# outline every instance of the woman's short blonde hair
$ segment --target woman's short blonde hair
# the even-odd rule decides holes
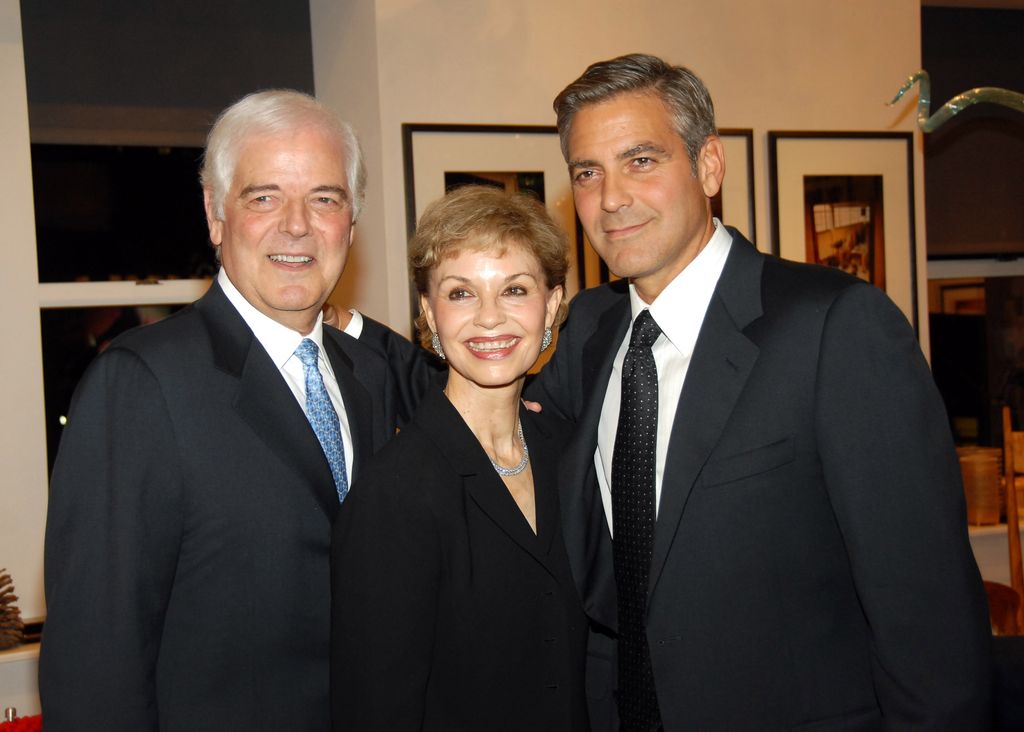
[[[430,204],[423,213],[410,244],[409,261],[411,276],[419,295],[428,295],[431,273],[443,259],[455,257],[464,251],[493,251],[502,254],[509,246],[517,246],[532,254],[541,266],[547,288],[564,287],[568,268],[568,240],[562,229],[555,224],[543,205],[532,195],[513,193],[490,186],[468,185],[456,189]],[[423,346],[429,348],[431,334],[422,311],[416,322]],[[564,320],[567,305],[564,298],[554,321],[556,326]]]

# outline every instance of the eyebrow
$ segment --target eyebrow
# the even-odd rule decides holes
[[[638,144],[619,154],[616,159],[623,160],[645,153],[657,153],[663,155],[670,155],[669,151],[659,145],[649,142],[644,142]]]
[[[623,151],[615,156],[615,159],[621,161],[646,153],[655,153],[671,157],[671,153],[661,146],[650,142],[641,142]],[[570,171],[580,168],[601,167],[597,160],[583,159],[568,161],[568,167]]]
[[[239,194],[239,198],[247,197],[255,193],[281,191],[280,186],[273,184],[252,184],[243,188]],[[348,192],[343,186],[330,184],[325,184],[313,188],[309,193],[334,193],[338,195],[343,199],[348,200]]]
[[[452,274],[444,276],[439,282],[439,284],[444,282],[447,280],[452,279],[462,283],[470,283],[472,280],[466,277]],[[521,272],[512,274],[505,278],[504,282],[508,282],[520,277],[528,277],[537,281],[536,277],[532,274],[528,272]]]
[[[310,193],[334,193],[346,201],[349,198],[347,189],[345,187],[338,185],[321,185],[312,189]]]
[[[258,192],[271,191],[279,191],[280,187],[273,184],[253,184],[245,187],[239,192],[239,198],[243,198]]]

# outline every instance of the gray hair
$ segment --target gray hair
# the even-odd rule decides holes
[[[225,197],[232,184],[240,149],[248,137],[289,131],[308,126],[318,127],[337,141],[344,155],[348,188],[350,192],[353,222],[357,219],[365,197],[366,174],[361,148],[351,127],[310,95],[293,90],[273,89],[249,94],[225,109],[216,120],[208,135],[200,178],[203,188],[210,190],[215,217],[223,220]]]
[[[671,117],[674,129],[685,143],[692,170],[696,175],[698,155],[707,138],[717,134],[711,97],[703,82],[691,71],[684,67],[671,65],[656,56],[642,54],[630,54],[590,65],[582,75],[570,84],[555,98],[553,106],[557,116],[557,124],[563,156],[569,160],[568,139],[575,114],[584,107],[602,102],[624,93],[634,92],[654,94],[664,103]]]

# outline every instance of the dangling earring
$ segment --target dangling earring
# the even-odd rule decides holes
[[[433,348],[437,354],[442,360],[446,359],[439,336],[436,332],[432,332],[431,344]]]
[[[550,345],[552,341],[552,332],[551,328],[545,328],[542,339],[541,344],[541,350],[542,352],[547,349]]]

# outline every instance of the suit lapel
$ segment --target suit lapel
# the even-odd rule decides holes
[[[209,329],[216,367],[238,379],[238,389],[233,402],[237,412],[273,453],[300,476],[306,489],[311,490],[327,517],[332,520],[339,506],[335,485],[325,456],[301,408],[273,362],[215,281],[209,291],[196,305]]]
[[[617,614],[611,538],[596,476],[594,458],[600,415],[614,359],[630,322],[629,296],[624,296],[604,313],[582,349],[582,409],[577,420],[577,428],[567,457],[562,463],[560,496],[566,547],[573,576],[579,590],[585,612],[596,622],[610,629],[617,628]]]
[[[750,243],[732,229],[733,242],[730,254],[711,300],[698,337],[680,397],[668,447],[650,573],[650,592],[654,592],[692,488],[709,455],[715,446],[758,357],[759,348],[741,331],[761,314],[761,294],[760,277],[763,260]]]
[[[354,454],[351,458],[351,473],[354,482],[360,468],[373,453],[373,436],[372,423],[373,407],[370,395],[362,385],[357,376],[360,365],[350,358],[342,346],[325,327],[323,341],[325,350],[335,375],[344,404],[353,445]]]
[[[467,495],[506,535],[548,570],[547,550],[550,546],[550,538],[543,542],[534,534],[511,494],[495,472],[478,441],[457,411],[440,391],[433,390],[425,396],[418,409],[415,421],[427,437],[461,477]],[[537,470],[533,479],[538,480]]]

